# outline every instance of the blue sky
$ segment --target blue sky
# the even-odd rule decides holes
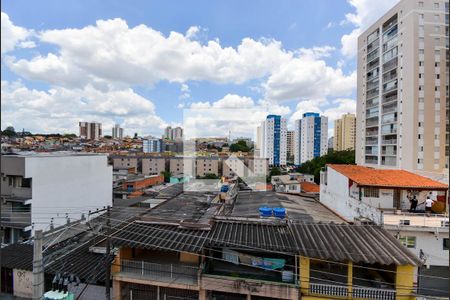
[[[357,35],[374,19],[396,3],[382,0],[376,9],[370,9],[370,2],[365,0],[264,1],[45,1],[3,0],[2,6],[2,43],[2,128],[9,125],[35,132],[76,132],[78,120],[98,120],[104,123],[106,134],[114,121],[123,124],[127,133],[160,134],[164,125],[183,123],[183,109],[208,106],[226,108],[257,107],[264,103],[272,112],[281,113],[292,122],[305,111],[312,110],[322,112],[330,117],[330,133],[333,120],[342,113],[354,111],[356,82],[355,43]]]

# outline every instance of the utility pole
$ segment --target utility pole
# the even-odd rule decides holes
[[[106,249],[106,260],[105,264],[106,268],[105,277],[106,277],[105,288],[106,299],[109,300],[110,298],[110,290],[111,284],[110,280],[111,274],[110,253],[111,250],[110,247],[110,207],[109,205],[107,208],[107,213],[106,226],[107,230]]]
[[[44,278],[43,257],[42,250],[43,238],[43,234],[42,230],[36,230],[34,240],[33,263],[33,299],[42,299],[44,292]]]

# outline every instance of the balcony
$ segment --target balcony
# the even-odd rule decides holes
[[[398,64],[398,57],[395,58],[384,64],[383,65],[383,69],[384,73],[389,72],[394,69],[397,68]]]
[[[366,122],[366,127],[369,127],[378,126],[378,117],[377,117],[373,119],[367,119]]]
[[[413,226],[422,227],[445,228],[449,228],[449,218],[444,214],[432,214],[429,216],[423,213],[412,213],[404,212],[398,213],[386,211],[383,214],[383,225],[391,227],[409,227]]]
[[[322,296],[343,297],[348,298],[348,295],[351,294],[353,299],[369,299],[390,300],[394,300],[396,296],[396,290],[365,287],[352,287],[352,291],[350,293],[348,285],[337,285],[317,283],[310,283],[309,294],[313,295]]]
[[[295,276],[295,271],[273,271],[242,265],[234,265],[236,264],[220,261],[208,261],[205,266],[201,279],[201,288],[205,289],[231,293],[242,293],[246,294],[250,289],[252,292],[252,297],[257,296],[281,299],[298,299],[299,292]],[[284,272],[289,272],[288,276],[282,276]]]
[[[0,217],[1,222],[2,226],[14,228],[23,229],[31,225],[31,212],[29,211],[22,211],[18,212],[10,211],[3,209],[2,210]]]
[[[397,141],[396,137],[395,139],[384,139],[383,137],[382,141],[382,145],[397,145]]]
[[[187,286],[198,286],[198,278],[199,268],[196,266],[178,263],[176,264],[162,264],[144,261],[121,259],[120,262],[120,271],[114,274],[114,276],[125,277],[129,277],[137,279],[141,279],[161,282],[173,285],[177,284]]]

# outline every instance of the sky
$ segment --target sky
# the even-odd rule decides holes
[[[395,4],[398,0],[380,0],[375,3],[368,0],[285,0],[221,1],[195,0],[191,1],[47,0],[36,1],[18,0],[2,0],[1,25],[1,129],[10,126],[35,133],[78,133],[78,121],[102,121],[105,134],[109,134],[114,123],[120,123],[127,134],[152,135],[161,136],[164,126],[188,124],[188,115],[198,126],[197,135],[227,135],[231,129],[234,136],[251,136],[254,125],[261,121],[266,113],[280,114],[287,119],[289,128],[307,111],[320,112],[329,118],[329,137],[332,133],[334,120],[347,112],[354,113],[356,109],[356,44],[358,35]],[[230,115],[248,121],[248,125],[230,129],[224,117]],[[191,114],[192,109],[204,112],[201,121],[198,114]],[[210,125],[216,118],[223,121],[217,126]]]

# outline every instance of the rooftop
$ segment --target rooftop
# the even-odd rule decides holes
[[[306,193],[320,193],[320,187],[318,184],[310,182],[304,181],[306,182],[301,182],[301,190]]]
[[[361,186],[369,186],[390,188],[421,189],[447,190],[449,186],[434,180],[404,170],[384,169],[375,169],[363,166],[353,165],[347,165],[329,164],[328,167],[333,169],[347,177]]]
[[[259,218],[259,208],[263,206],[267,206],[272,208],[277,207],[284,207],[286,210],[288,218],[308,222],[328,222],[343,223],[344,221],[327,208],[313,198],[289,194],[282,194],[269,191],[262,192],[248,191],[240,191],[234,204],[231,216],[234,217]]]

